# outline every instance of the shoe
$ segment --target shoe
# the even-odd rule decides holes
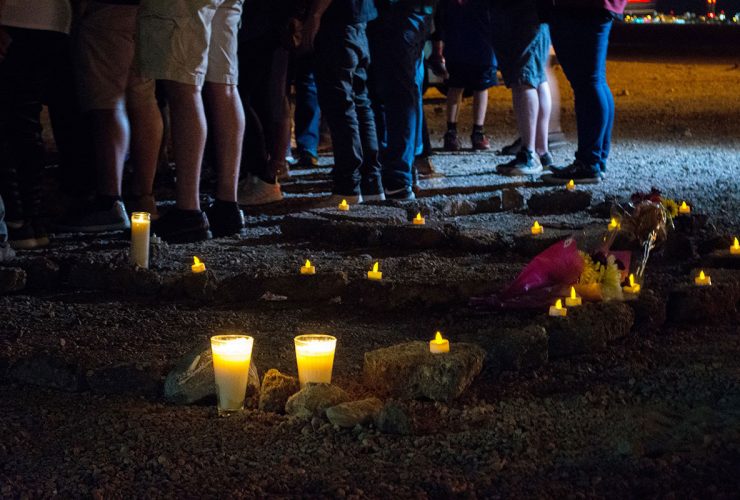
[[[443,141],[444,141],[443,149],[450,152],[459,151],[461,148],[458,137],[456,132],[452,130],[448,130],[444,135]]]
[[[128,197],[125,201],[125,206],[128,210],[129,213],[140,212],[145,212],[150,214],[150,220],[154,221],[159,218],[156,202],[153,194],[147,194],[145,195],[134,196]]]
[[[216,199],[212,205],[206,210],[206,214],[210,228],[213,237],[223,237],[243,234],[245,226],[244,215],[237,202],[226,202]]]
[[[184,210],[177,208],[172,208],[163,215],[156,221],[152,222],[152,232],[168,243],[186,243],[202,241],[211,239],[212,235],[208,219],[204,211],[196,210]]]
[[[287,162],[279,162],[274,169],[276,176],[277,180],[282,181],[288,181],[291,177],[291,173]]]
[[[439,175],[430,157],[428,156],[416,156],[414,162],[414,167],[418,175],[427,177]]]
[[[299,151],[298,156],[296,167],[301,168],[314,168],[318,167],[318,158],[314,155],[306,151]]]
[[[567,144],[567,140],[564,133],[561,131],[557,132],[552,132],[548,134],[548,149],[556,149],[563,146]]]
[[[496,154],[502,156],[514,156],[520,151],[521,147],[521,138],[517,138],[515,141],[508,145],[497,151]]]
[[[15,252],[9,243],[7,241],[0,243],[0,262],[4,262],[12,260],[15,256]]]
[[[122,200],[115,200],[108,208],[103,208],[99,199],[90,203],[87,203],[78,209],[64,217],[60,221],[55,224],[55,230],[59,232],[78,233],[97,233],[117,231],[123,231],[130,228],[130,222]]]
[[[376,177],[372,178],[363,178],[360,183],[362,203],[372,201],[385,201],[385,194],[383,190],[382,184],[379,178]]]
[[[484,151],[490,149],[490,144],[489,140],[485,134],[481,132],[474,132],[471,136],[471,146],[474,151]]]
[[[513,160],[503,164],[499,164],[496,168],[497,173],[502,175],[513,176],[533,175],[542,172],[542,166],[539,159],[535,153],[525,149],[523,149],[518,152]]]
[[[18,225],[18,223],[8,224],[8,243],[11,248],[15,250],[28,250],[43,247],[49,245],[49,239],[44,230],[37,232],[33,225],[30,221],[24,221]]]
[[[563,185],[568,183],[571,179],[577,184],[598,184],[603,178],[603,174],[600,167],[596,165],[592,167],[576,159],[574,162],[567,166],[562,168],[552,167],[550,174],[543,175],[541,179],[544,183],[552,185]]]
[[[264,181],[256,176],[251,175],[239,183],[238,190],[238,204],[246,206],[253,206],[262,205],[282,201],[283,197],[280,186],[278,182],[272,184]]]
[[[554,162],[554,160],[550,152],[549,151],[541,155],[539,155],[540,162],[543,168],[543,170],[548,170],[553,166]]]
[[[387,200],[411,201],[416,199],[416,196],[412,188],[413,187],[408,186],[397,190],[385,190],[385,196]]]

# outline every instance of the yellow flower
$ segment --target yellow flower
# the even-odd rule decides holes
[[[675,200],[666,198],[661,199],[661,203],[664,208],[667,212],[671,218],[678,216],[678,205]]]

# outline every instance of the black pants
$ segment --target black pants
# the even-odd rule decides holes
[[[361,191],[367,195],[381,193],[381,189],[377,134],[367,88],[367,70],[370,63],[369,49],[365,23],[350,25],[322,25],[315,41],[315,69],[320,107],[330,129],[335,161],[333,172],[333,194],[348,195],[359,195]]]

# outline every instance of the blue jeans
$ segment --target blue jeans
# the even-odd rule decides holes
[[[387,192],[412,187],[412,167],[416,154],[421,153],[423,148],[422,136],[423,112],[421,95],[423,82],[423,47],[431,19],[431,15],[412,12],[400,7],[392,7],[381,11],[378,19],[369,24],[368,31],[373,62],[370,86],[381,148],[381,161],[383,173],[383,185]]]
[[[605,14],[574,13],[554,9],[550,23],[551,38],[560,64],[574,91],[578,139],[576,159],[595,169],[605,170],[610,150],[615,111],[614,99],[606,79],[606,60],[609,35],[614,20]]]
[[[317,157],[320,134],[320,111],[316,84],[313,66],[313,58],[309,55],[304,55],[297,58],[296,64],[295,87],[296,96],[295,107],[295,137],[298,150]]]
[[[8,234],[8,230],[7,226],[5,222],[5,209],[2,197],[0,195],[0,244],[7,241]]]
[[[352,25],[322,25],[315,41],[315,71],[320,106],[330,128],[335,163],[332,174],[334,194],[351,196],[361,194],[361,181],[364,194],[378,194],[381,188],[380,179],[380,165],[378,161],[378,141],[373,112],[370,105],[367,86],[367,70],[370,58],[365,22]]]

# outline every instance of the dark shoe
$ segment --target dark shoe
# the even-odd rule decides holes
[[[518,152],[513,160],[503,164],[499,164],[496,168],[497,173],[502,175],[513,176],[533,175],[542,172],[542,166],[539,159],[535,153],[525,149],[523,149]]]
[[[362,178],[360,185],[362,202],[375,201],[385,201],[385,194],[383,190],[382,184],[379,178]]]
[[[8,225],[8,242],[11,248],[18,250],[28,250],[43,247],[49,245],[49,240],[44,231],[37,233],[37,232],[30,221],[25,221],[19,225],[16,224]]]
[[[552,173],[543,175],[541,179],[544,183],[552,185],[566,185],[571,179],[577,184],[598,184],[603,178],[603,174],[598,164],[592,167],[578,160],[576,160],[568,166],[562,168],[552,167],[551,170]]]
[[[471,136],[471,143],[473,151],[484,151],[490,149],[490,144],[489,140],[485,134],[481,132],[474,132]]]
[[[183,210],[176,208],[172,208],[163,215],[156,221],[152,222],[152,232],[168,243],[187,243],[207,240],[212,237],[208,219],[205,212],[197,210]]]
[[[392,200],[409,201],[417,199],[412,187],[406,187],[396,190],[385,190],[385,196],[387,200]]]
[[[443,149],[450,152],[459,151],[461,148],[456,132],[452,130],[448,130],[444,135],[444,142]]]
[[[128,212],[132,214],[136,212],[145,212],[150,214],[150,220],[154,221],[159,218],[156,201],[152,193],[146,195],[130,196],[125,199],[125,206]]]
[[[414,162],[414,167],[419,176],[429,177],[439,175],[430,157],[426,156],[416,156]]]
[[[567,140],[563,132],[552,132],[548,134],[548,149],[556,149],[563,146],[567,144]]]
[[[318,158],[310,153],[305,151],[299,151],[298,156],[296,167],[299,168],[314,168],[318,167]]]
[[[0,262],[6,262],[12,260],[15,256],[15,252],[8,242],[0,242]]]
[[[245,226],[243,213],[237,202],[226,202],[216,199],[214,202],[206,211],[207,218],[213,237],[222,237],[243,234]]]
[[[117,200],[109,204],[108,208],[103,208],[99,200],[86,204],[72,212],[58,221],[55,225],[55,230],[59,232],[76,233],[97,233],[117,231],[123,231],[130,228],[130,224],[127,213],[122,201]]]
[[[520,151],[521,147],[521,138],[517,138],[515,141],[499,150],[496,154],[502,156],[514,156]]]
[[[541,155],[539,155],[540,162],[543,168],[543,170],[548,170],[553,166],[554,162],[554,160],[550,152],[549,151]]]

